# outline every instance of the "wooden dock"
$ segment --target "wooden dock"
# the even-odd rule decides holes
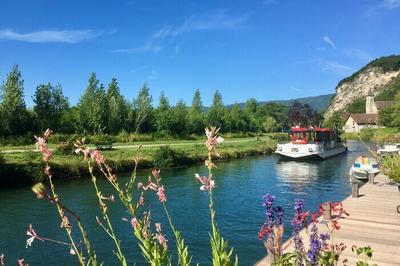
[[[389,179],[382,174],[375,177],[375,184],[366,184],[360,188],[360,197],[354,198],[350,196],[343,201],[344,208],[351,214],[346,219],[340,220],[341,229],[334,232],[334,243],[343,243],[347,246],[346,250],[342,253],[341,260],[348,259],[347,265],[354,265],[360,258],[350,250],[353,245],[360,247],[367,246],[371,246],[373,250],[373,257],[369,260],[371,266],[374,263],[380,266],[391,266],[400,265],[400,213],[397,212],[397,206],[400,206],[400,193],[395,185],[390,184]],[[262,266],[271,264],[268,257],[265,257],[255,265]],[[308,249],[307,235],[304,229],[302,233],[306,248]],[[320,232],[326,232],[326,225],[319,225],[318,227]],[[287,251],[293,250],[293,245],[291,244]],[[340,261],[339,265],[343,265]]]

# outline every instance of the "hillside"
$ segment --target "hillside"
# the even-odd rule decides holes
[[[400,56],[396,55],[386,56],[374,60],[350,76],[340,81],[336,88],[336,93],[332,99],[330,104],[325,113],[325,118],[329,118],[334,111],[362,112],[365,108],[365,98],[370,93],[375,96],[377,100],[393,100],[394,96],[400,89]]]
[[[288,100],[278,100],[270,101],[268,102],[273,102],[281,104],[290,105],[295,101],[301,102],[301,103],[310,105],[313,109],[321,112],[326,110],[330,103],[331,99],[332,98],[334,94],[327,94],[325,95],[313,96],[301,98],[292,99]]]
[[[271,103],[271,102],[285,105],[289,106],[290,105],[294,102],[296,101],[301,102],[301,103],[310,105],[313,109],[322,112],[329,106],[331,99],[334,94],[325,94],[327,95],[312,96],[308,97],[291,99],[285,100],[280,100],[264,101],[260,101],[259,104],[263,105],[261,104]],[[245,103],[239,103],[239,105],[243,108],[245,105]]]

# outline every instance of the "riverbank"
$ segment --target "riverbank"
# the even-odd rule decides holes
[[[360,133],[344,133],[342,134],[342,138],[348,140],[356,140],[360,139],[364,141],[371,141],[378,144],[391,143],[396,143],[400,142],[400,129],[398,128],[379,128],[375,129],[371,128],[363,128],[365,129],[361,129]]]
[[[139,169],[146,169],[154,167],[164,168],[181,167],[205,161],[206,155],[206,149],[204,146],[204,141],[195,142],[171,142],[166,145],[159,143],[147,143],[142,146],[141,153],[142,160],[138,166]],[[3,187],[8,186],[22,185],[44,180],[45,176],[43,172],[44,165],[40,153],[28,149],[26,150],[13,152],[9,150],[0,152],[0,178]],[[271,154],[275,149],[277,141],[269,136],[261,137],[226,140],[224,144],[220,146],[219,151],[222,157],[221,160],[228,160],[263,154]],[[80,178],[89,176],[87,163],[76,155],[64,155],[55,150],[51,163],[53,174],[56,178]],[[117,145],[111,150],[102,152],[106,157],[110,166],[118,173],[133,171],[133,160],[137,153],[137,144],[133,145]]]

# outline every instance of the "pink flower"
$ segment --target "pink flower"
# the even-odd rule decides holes
[[[98,165],[103,164],[105,162],[105,158],[101,153],[100,151],[96,150],[92,152],[90,156],[91,156],[91,159],[95,160]]]
[[[0,257],[0,266],[4,266],[5,265],[4,260],[4,256],[5,258],[4,254],[1,254]]]
[[[211,189],[215,187],[215,181],[210,178],[212,177],[208,178],[204,176],[200,176],[200,175],[196,173],[195,175],[196,179],[203,185],[200,188],[200,190],[206,191],[210,191]]]
[[[207,128],[206,127],[205,131],[207,139],[206,144],[207,148],[209,151],[213,151],[217,145],[223,142],[224,140],[224,138],[220,136],[217,135],[219,130],[219,128],[213,127],[209,128],[211,129]]]
[[[159,244],[163,246],[165,249],[167,246],[167,241],[168,241],[162,233],[161,226],[161,224],[159,223],[155,223],[156,229],[156,239],[158,240]]]
[[[30,266],[28,264],[24,264],[24,258],[20,258],[22,259],[18,259],[18,266]]]
[[[26,249],[29,246],[31,246],[34,240],[37,239],[43,241],[43,239],[38,236],[34,230],[32,226],[32,224],[30,224],[26,233],[26,234],[31,237],[27,239],[26,244]],[[22,261],[23,263],[23,258]]]
[[[142,206],[144,205],[144,197],[142,196],[140,196],[139,201],[139,205]]]
[[[161,179],[160,174],[160,170],[158,170],[154,169],[153,171],[152,169],[152,174],[158,183]]]
[[[158,188],[158,192],[156,194],[158,195],[159,199],[160,202],[162,203],[167,201],[167,200],[164,188],[163,186],[162,186]]]
[[[83,147],[78,147],[75,151],[76,154],[79,155],[80,155],[82,152],[84,156],[84,160],[87,160],[88,159],[90,154],[90,150]]]
[[[69,222],[68,217],[64,215],[62,218],[62,220],[60,226],[61,228],[65,228],[66,230],[70,230],[71,228],[71,224]]]
[[[138,222],[136,217],[132,218],[130,222],[133,228],[136,229],[138,225]]]

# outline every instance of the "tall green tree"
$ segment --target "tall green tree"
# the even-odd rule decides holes
[[[134,127],[134,131],[136,134],[140,132],[147,132],[151,131],[154,125],[153,124],[154,110],[152,104],[152,97],[149,93],[149,89],[145,83],[141,89],[140,89],[137,97],[133,101],[133,111]]]
[[[174,135],[186,136],[188,133],[188,109],[186,105],[183,101],[184,100],[179,100],[177,104],[172,109],[172,119],[171,134]]]
[[[69,107],[68,99],[63,95],[61,85],[53,86],[49,83],[37,86],[33,99],[34,104],[33,110],[37,118],[38,123],[40,131],[50,128],[59,133],[62,129],[62,119],[66,112],[68,111]]]
[[[225,117],[226,109],[222,100],[222,96],[218,90],[214,93],[213,101],[208,112],[208,118],[207,116],[208,124],[214,126],[221,127],[222,130],[225,130],[224,115]]]
[[[0,110],[1,116],[3,123],[2,134],[7,135],[21,135],[25,133],[28,129],[28,114],[25,103],[24,98],[24,82],[21,78],[21,73],[19,69],[18,65],[14,65],[11,71],[7,76],[1,87],[1,99]]]
[[[159,104],[156,111],[155,120],[156,127],[158,132],[162,135],[171,135],[172,121],[173,123],[171,107],[168,99],[162,91],[159,100]]]
[[[79,131],[87,133],[102,133],[107,132],[108,118],[108,104],[104,87],[100,85],[95,73],[92,73],[89,78],[87,87],[84,93],[81,97],[78,104],[79,122]]]
[[[245,112],[238,103],[235,103],[229,110],[225,112],[225,125],[230,132],[247,132],[249,129],[249,118],[246,114]]]
[[[244,107],[245,114],[248,118],[248,123],[247,121],[248,126],[248,130],[251,131],[255,132],[256,131],[260,131],[262,127],[261,125],[262,123],[262,118],[257,116],[258,103],[256,99],[252,98],[248,100],[247,100]]]
[[[206,124],[206,118],[203,105],[201,98],[200,92],[197,88],[193,97],[192,104],[188,112],[188,118],[187,129],[189,133],[199,134],[203,134]]]
[[[107,92],[107,98],[109,110],[108,121],[108,129],[110,133],[117,133],[124,129],[128,129],[126,125],[127,120],[129,111],[127,103],[124,97],[121,95],[117,80],[114,77],[108,85]]]

